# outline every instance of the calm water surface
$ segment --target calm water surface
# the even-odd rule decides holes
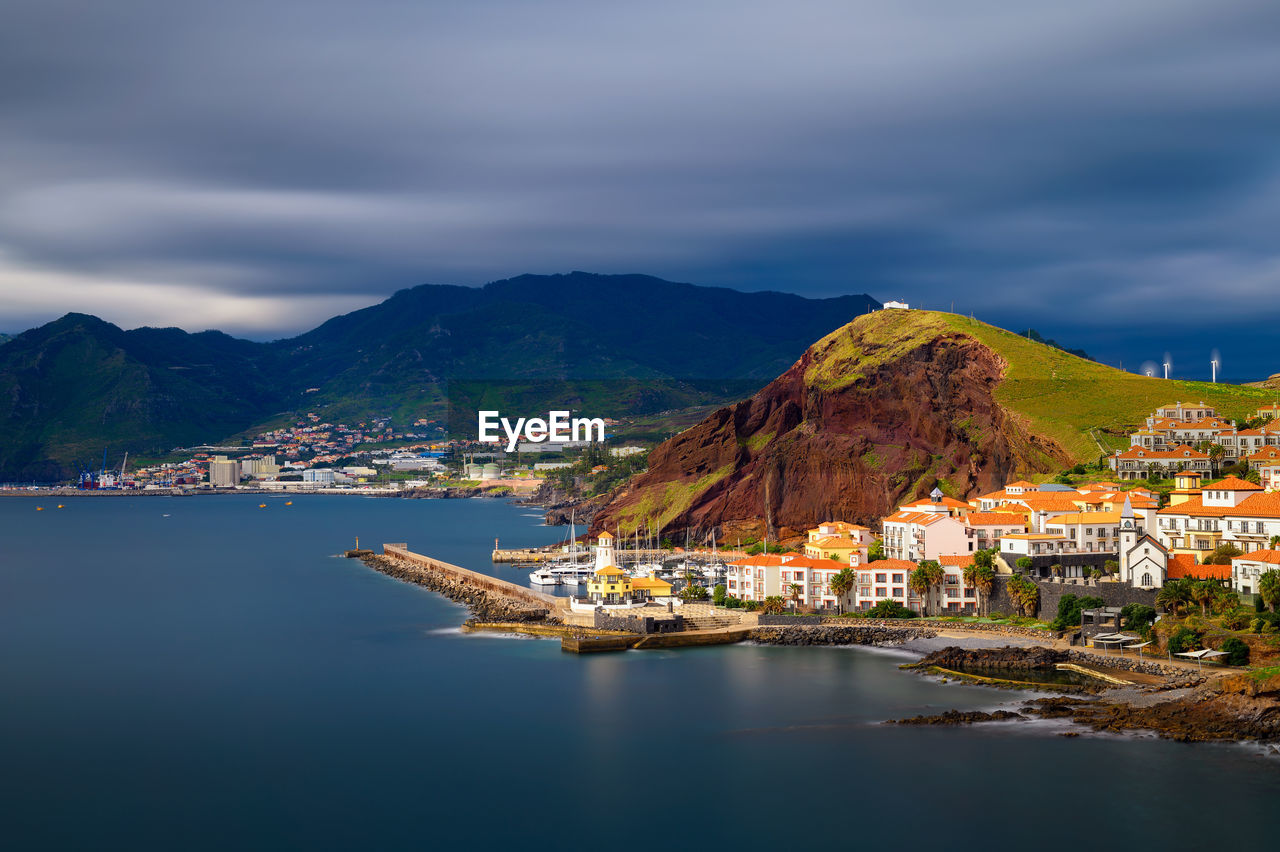
[[[1280,797],[1280,761],[1241,747],[1189,746],[1149,739],[1058,736],[1047,726],[922,729],[877,726],[882,719],[944,709],[994,706],[1017,695],[927,680],[897,671],[902,656],[875,650],[736,647],[575,657],[560,653],[557,641],[460,635],[464,610],[423,589],[392,580],[333,554],[355,542],[407,541],[417,550],[484,571],[495,535],[508,545],[547,543],[564,537],[521,509],[496,501],[417,501],[336,497],[270,498],[198,498],[81,498],[62,501],[0,500],[0,761],[0,842],[11,849],[245,849],[622,848],[794,848],[802,844],[852,848],[884,843],[952,849],[1120,847],[1176,840],[1175,848],[1262,836]]]

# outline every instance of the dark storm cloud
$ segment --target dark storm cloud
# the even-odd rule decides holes
[[[1280,50],[1280,11],[1271,3],[1156,0],[1059,4],[917,2],[669,3],[80,3],[7,0],[0,42],[0,316],[10,328],[71,309],[94,310],[122,323],[218,324],[245,332],[287,331],[421,281],[476,283],[526,271],[644,271],[684,280],[816,294],[862,291],[976,313],[994,321],[1094,334],[1188,322],[1188,300],[1201,320],[1226,317],[1241,301],[1274,318],[1280,262],[1273,238],[1280,209]]]

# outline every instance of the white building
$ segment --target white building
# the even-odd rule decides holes
[[[310,468],[303,471],[303,482],[317,485],[330,486],[335,484],[336,477],[336,473],[333,469],[327,468]]]
[[[237,487],[241,477],[241,466],[239,461],[230,460],[225,456],[214,456],[209,463],[209,482],[212,487]]]
[[[1267,548],[1258,550],[1232,559],[1231,572],[1232,585],[1236,592],[1243,595],[1257,594],[1261,576],[1269,571],[1280,570],[1280,550]]]
[[[892,300],[887,302],[883,303],[883,309],[890,310],[890,309],[909,310],[909,303]]]
[[[908,580],[911,572],[917,567],[914,562],[898,559],[885,559],[859,566],[857,570],[857,582],[855,588],[855,606],[861,610],[866,610],[885,600],[894,600],[906,607],[919,610],[919,600],[909,591]]]
[[[950,515],[944,507],[935,511],[922,506],[919,510],[903,510],[883,519],[883,545],[885,558],[900,559],[916,562],[923,560],[937,560],[941,555],[968,552],[972,544],[964,521]]]

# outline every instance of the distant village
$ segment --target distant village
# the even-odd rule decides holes
[[[438,486],[472,484],[518,492],[535,489],[545,473],[573,464],[558,454],[546,454],[549,444],[521,444],[513,455],[474,442],[442,439],[444,430],[440,422],[421,418],[406,429],[394,429],[386,416],[351,425],[323,422],[314,412],[292,425],[261,433],[239,446],[204,446],[175,449],[173,454],[190,456],[184,459],[129,467],[127,457],[116,466],[82,471],[77,484],[81,490],[146,491],[181,489],[301,492],[327,490],[392,491]],[[646,452],[639,446],[611,446],[612,456],[626,456]],[[586,442],[555,445],[568,450],[582,449]]]

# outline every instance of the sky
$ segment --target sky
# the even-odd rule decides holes
[[[1271,0],[1080,0],[1067,4],[972,0],[652,2],[241,2],[0,0],[0,331],[14,332],[78,310],[121,324],[216,328],[260,340],[290,335],[419,283],[479,284],[528,272],[641,272],[693,283],[826,296],[855,292],[965,313],[1011,328],[1028,327],[1129,369],[1171,353],[1175,375],[1208,379],[1210,351],[1218,349],[1225,378],[1255,379],[1280,371],[1272,352],[1280,300],[1280,5]]]

